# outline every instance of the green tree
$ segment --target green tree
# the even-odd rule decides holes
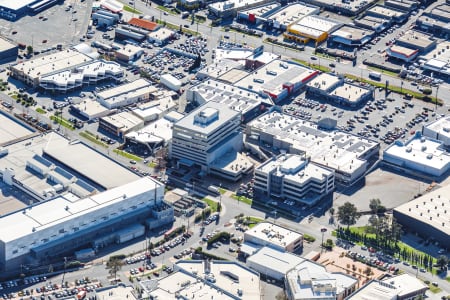
[[[442,270],[445,270],[449,262],[448,258],[444,255],[440,255],[437,259],[436,265]]]
[[[109,274],[114,276],[114,281],[116,281],[117,280],[116,275],[117,277],[117,272],[121,269],[123,265],[123,261],[121,259],[117,258],[110,258],[107,263],[107,267],[109,270]]]
[[[432,91],[430,88],[425,88],[427,89],[423,89],[423,94],[426,95],[431,95]]]
[[[372,213],[374,214],[378,214],[380,207],[382,206],[381,203],[380,199],[376,198],[370,200],[369,207]]]
[[[33,47],[30,45],[28,45],[26,49],[27,49],[27,54],[30,55],[33,53]]]
[[[335,212],[334,206],[333,208],[332,206],[329,210],[329,214],[333,216]]]
[[[347,229],[348,229],[350,225],[354,225],[359,218],[360,216],[355,205],[349,202],[345,202],[342,206],[338,207],[337,217],[340,222],[345,225],[347,225]]]
[[[281,291],[277,294],[275,299],[278,300],[287,300],[288,298],[285,292],[283,291]]]

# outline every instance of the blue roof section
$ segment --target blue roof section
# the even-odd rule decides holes
[[[33,159],[46,166],[46,167],[50,167],[52,164],[51,162],[39,155],[35,154],[33,157]]]
[[[60,167],[56,167],[54,171],[67,179],[69,179],[69,180],[73,178],[75,176],[70,173],[66,171]]]
[[[96,189],[95,188],[84,181],[80,179],[79,179],[74,183],[77,185],[89,192],[94,192]]]

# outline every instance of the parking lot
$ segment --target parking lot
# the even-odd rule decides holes
[[[47,52],[58,44],[69,45],[78,41],[74,38],[85,31],[89,20],[90,10],[87,9],[88,1],[73,3],[73,10],[67,11],[67,5],[55,5],[34,16],[25,16],[14,22],[10,22],[0,18],[0,28],[3,35],[18,43],[26,45],[31,45],[37,52],[45,51]]]
[[[304,94],[300,95],[289,105],[284,106],[284,112],[298,117],[307,120],[315,122],[323,118],[332,118],[337,120],[337,128],[341,130],[374,140],[378,141],[382,144],[382,148],[393,142],[397,138],[404,139],[409,138],[417,130],[421,130],[422,124],[441,116],[434,112],[434,105],[417,100],[406,100],[395,94],[392,94],[385,97],[384,90],[380,89],[375,92],[375,100],[364,103],[357,109],[351,109],[333,104],[333,103],[320,101],[320,99],[306,99]]]

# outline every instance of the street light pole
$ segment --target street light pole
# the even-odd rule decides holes
[[[67,257],[64,257],[64,270],[61,283],[61,287],[65,286],[62,284],[64,284],[64,280],[66,269]]]
[[[436,97],[435,102],[435,112],[437,115],[437,109],[438,95],[439,85],[437,85],[436,91],[436,95],[435,99]]]
[[[220,182],[219,195],[220,195],[219,200],[219,210],[218,208],[219,216],[222,209],[222,203],[221,205],[222,201],[222,191],[221,193],[222,189],[222,185]]]
[[[321,253],[323,252],[324,244],[324,240],[323,242],[324,238],[324,234],[327,230],[327,229],[323,227],[324,228],[321,228],[322,237],[321,248]]]

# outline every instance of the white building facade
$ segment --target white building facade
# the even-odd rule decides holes
[[[273,196],[277,198],[292,200],[296,202],[311,206],[317,203],[322,197],[331,193],[334,189],[334,171],[311,163],[307,158],[297,155],[287,154],[283,154],[275,158],[270,159],[255,169],[254,180],[254,188],[269,196]]]
[[[277,225],[271,223],[265,222],[261,222],[254,227],[248,230],[244,234],[244,241],[247,243],[251,243],[256,245],[267,246],[280,251],[295,252],[303,247],[303,235],[299,233]]]
[[[115,233],[126,226],[150,219],[154,220],[159,225],[164,225],[173,221],[173,209],[163,202],[164,196],[164,185],[148,177],[144,177],[128,184],[97,194],[84,198],[79,198],[73,194],[68,193],[52,200],[28,207],[0,218],[0,269],[4,270],[18,268],[21,264],[36,263],[43,263],[62,255],[72,254],[77,249],[89,247],[94,248],[100,244],[105,244],[106,240],[96,245],[95,240],[109,234],[114,244]],[[8,182],[8,173],[3,171],[3,181]]]

